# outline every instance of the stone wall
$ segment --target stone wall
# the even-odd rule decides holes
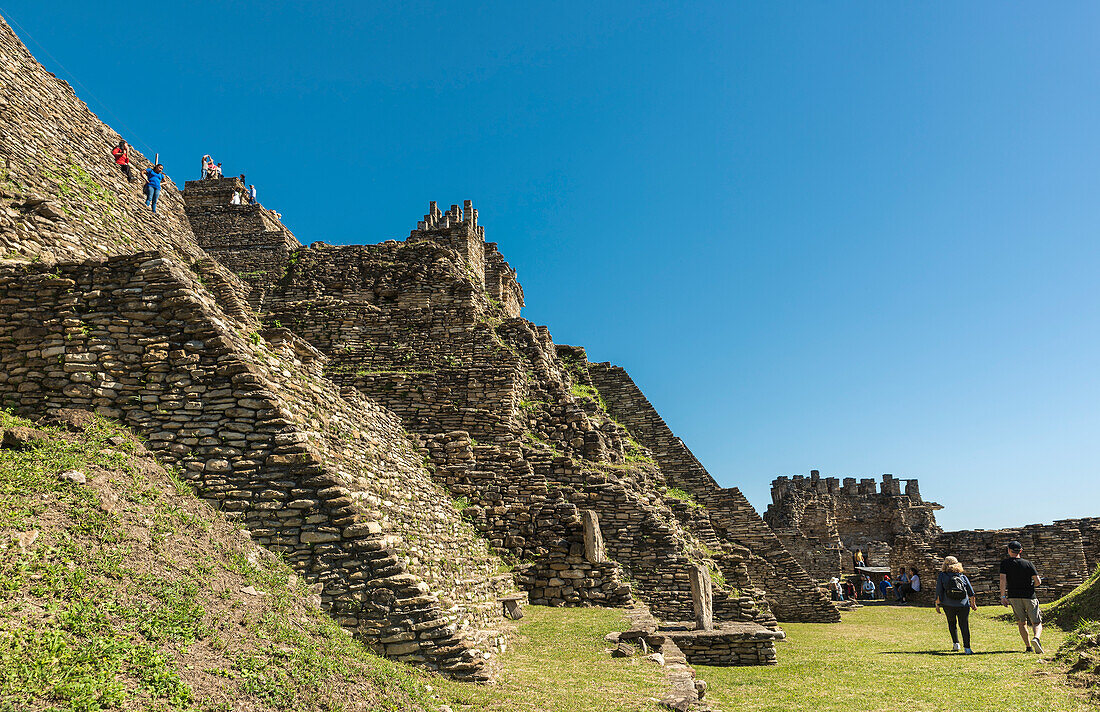
[[[720,487],[682,441],[674,435],[625,370],[609,363],[588,363],[582,352],[574,350],[572,355],[578,362],[583,358],[583,366],[611,415],[626,427],[633,437],[652,452],[669,486],[681,489],[691,494],[705,516],[700,530],[716,534],[713,541],[724,549],[733,544],[751,553],[744,563],[751,584],[767,592],[767,602],[779,620],[823,622],[837,622],[840,616],[829,599],[785,548],[738,489]],[[729,578],[737,578],[740,569],[724,571]]]
[[[783,632],[760,629],[745,629],[735,624],[711,630],[690,630],[684,631],[662,630],[661,634],[667,636],[682,652],[688,662],[694,665],[721,666],[770,665],[777,663],[775,640],[784,638]]]
[[[199,245],[220,263],[249,284],[248,300],[253,309],[261,309],[265,296],[284,272],[291,251],[303,246],[272,212],[249,200],[239,205],[229,204],[234,191],[247,196],[246,187],[237,177],[229,178],[188,181],[185,186],[187,201],[186,215]]]
[[[764,517],[792,553],[820,580],[852,572],[854,549],[863,550],[868,565],[917,569],[931,587],[946,555],[957,556],[970,576],[981,603],[995,604],[999,594],[999,565],[1008,542],[1016,538],[1025,545],[1025,557],[1033,560],[1046,582],[1039,596],[1050,601],[1074,589],[1100,561],[1100,518],[1062,520],[1052,524],[993,530],[967,530],[944,533],[935,522],[934,512],[942,506],[923,500],[916,479],[903,480],[885,474],[880,485],[873,479],[822,477],[815,470],[808,476],[780,477],[773,481],[772,503]]]
[[[1090,563],[1086,557],[1083,537],[1076,522],[1096,520],[1068,520],[1050,525],[1030,525],[1019,528],[946,532],[929,543],[935,562],[941,566],[943,557],[952,555],[958,558],[969,575],[980,603],[995,604],[999,596],[999,564],[1006,556],[1006,546],[1009,541],[1018,540],[1024,545],[1023,557],[1033,562],[1043,579],[1043,585],[1038,594],[1044,602],[1055,600],[1082,583],[1089,573]]]
[[[486,656],[501,642],[499,597],[515,593],[511,576],[424,468],[418,443],[407,437],[398,418],[355,391],[344,391],[322,376],[324,355],[275,323],[264,330],[248,301],[261,302],[263,295],[200,248],[173,180],[166,179],[155,215],[143,205],[141,172],[150,164],[133,146],[130,153],[136,181],[128,182],[109,153],[120,137],[97,119],[66,84],[44,70],[0,20],[0,197],[0,247],[8,261],[0,274],[0,360],[0,401],[29,416],[68,406],[96,410],[147,436],[152,449],[194,483],[201,494],[239,519],[261,543],[282,554],[309,579],[323,586],[323,603],[342,624],[384,653],[464,677],[485,678]],[[271,213],[253,205],[230,206],[227,191],[244,186],[228,179],[200,182],[191,192],[218,224],[231,226],[221,246],[254,247],[247,237],[260,230],[266,242],[281,241],[285,252],[299,244]],[[215,237],[208,224],[194,221],[204,240]]]
[[[129,184],[110,154],[121,138],[94,115],[69,86],[42,67],[0,17],[0,194],[4,203],[0,215],[0,253],[8,257],[24,256],[49,261],[134,253],[141,250],[164,250],[188,264],[203,256],[194,240],[183,212],[183,200],[172,178],[175,166],[165,167],[169,178],[164,184],[155,216],[143,205],[144,170],[152,165],[137,149],[130,147],[135,182]]]
[[[1100,566],[1100,518],[1094,517],[1092,518],[1083,518],[1056,520],[1052,526],[1067,529],[1076,529],[1081,533],[1083,552],[1086,568],[1085,575],[1089,575]]]
[[[0,391],[6,408],[34,417],[62,407],[92,409],[143,434],[162,461],[175,463],[206,499],[236,515],[260,543],[281,554],[309,579],[324,584],[323,603],[342,624],[387,655],[469,677],[485,677],[483,658],[498,641],[499,598],[513,591],[511,579],[421,466],[419,449],[405,437],[398,419],[351,390],[343,394],[318,375],[324,357],[286,330],[246,333],[206,295],[194,274],[161,255],[148,253],[96,262],[44,266],[21,264],[0,269]]]

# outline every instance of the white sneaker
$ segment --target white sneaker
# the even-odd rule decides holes
[[[960,650],[960,646],[959,643],[954,643],[953,646],[953,650],[954,652],[958,652]]]
[[[1038,637],[1032,637],[1032,646],[1037,654],[1041,654],[1045,652]]]

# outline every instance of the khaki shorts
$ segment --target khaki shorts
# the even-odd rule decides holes
[[[1012,609],[1017,622],[1027,622],[1033,626],[1038,625],[1042,623],[1042,618],[1038,600],[1035,598],[1028,599],[1022,598],[1009,598],[1008,601]]]

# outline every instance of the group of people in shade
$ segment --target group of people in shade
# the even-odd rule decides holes
[[[145,170],[145,181],[142,191],[146,198],[146,206],[151,208],[152,212],[156,213],[157,202],[162,188],[162,183],[167,177],[161,164],[157,164]],[[130,183],[135,180],[130,163],[129,146],[125,140],[121,140],[111,151],[115,163]],[[219,178],[223,177],[221,163],[215,163],[209,155],[204,155],[202,163],[202,179],[208,179]],[[229,204],[240,205],[246,201],[253,204],[257,202],[256,195],[256,189],[254,185],[248,185],[247,193],[243,195],[240,190],[234,190]],[[239,180],[245,184],[245,174],[240,174]]]
[[[1036,592],[1042,581],[1034,565],[1022,557],[1022,544],[1014,539],[1006,545],[1006,558],[1002,560],[999,570],[1000,604],[1011,608],[1027,653],[1044,653],[1041,642],[1042,628],[1042,616]],[[947,556],[936,579],[935,610],[945,615],[954,651],[960,651],[960,632],[962,649],[968,654],[972,654],[969,621],[970,612],[977,609],[976,594],[963,566],[955,556]],[[853,581],[841,582],[836,576],[829,582],[832,595],[835,600],[888,598],[888,593],[893,590],[897,603],[907,603],[907,597],[921,590],[920,578],[916,569],[902,570],[897,579],[891,581],[887,573],[877,585],[870,577],[862,573],[859,591]],[[857,571],[865,566],[862,552],[856,551],[855,564]]]
[[[914,568],[907,569],[902,568],[895,580],[888,574],[884,574],[882,579],[877,583],[867,574],[858,574],[858,584],[852,580],[841,581],[834,576],[829,583],[830,592],[834,600],[873,600],[877,599],[888,600],[892,595],[897,603],[907,603],[910,595],[921,591],[921,581],[918,571]],[[857,569],[863,567],[863,563],[857,562]]]

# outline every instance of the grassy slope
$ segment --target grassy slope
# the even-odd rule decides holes
[[[1072,628],[1086,620],[1092,621],[1100,620],[1100,568],[1098,568],[1086,581],[1065,596],[1044,608],[1044,615],[1047,620],[1053,621],[1066,628]]]
[[[140,445],[104,421],[92,419],[78,435],[55,430],[26,449],[0,449],[0,712],[131,710],[437,710],[439,703],[426,687],[426,677],[376,657],[349,639],[327,616],[307,604],[308,592],[287,567],[249,541],[143,453]],[[86,486],[60,481],[57,473],[76,468],[88,474]],[[0,413],[0,428],[30,425]]]
[[[697,674],[711,685],[707,694],[725,710],[756,712],[898,711],[1013,710],[1096,710],[1065,682],[1061,667],[1046,660],[1067,635],[1051,625],[1043,635],[1047,656],[1024,655],[1015,624],[994,619],[1003,609],[985,607],[970,619],[975,656],[964,656],[949,652],[950,642],[943,616],[928,608],[880,606],[863,608],[847,614],[839,625],[784,624],[789,639],[779,646],[780,665],[766,668],[723,668],[697,667]]]

